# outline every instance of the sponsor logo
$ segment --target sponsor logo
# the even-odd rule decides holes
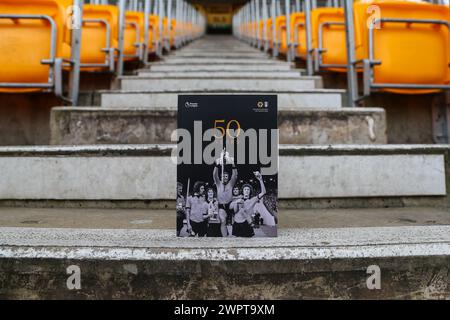
[[[186,108],[198,108],[199,106],[197,102],[186,102],[185,105]]]
[[[253,108],[253,111],[256,112],[268,112],[268,109],[269,105],[268,101],[258,101],[257,104],[256,108]]]

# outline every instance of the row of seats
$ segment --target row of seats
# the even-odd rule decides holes
[[[354,44],[357,71],[364,74],[364,92],[367,96],[371,90],[379,90],[405,94],[420,94],[434,92],[444,89],[450,89],[450,40],[449,35],[450,9],[448,4],[438,4],[415,0],[362,0],[353,2]],[[303,8],[313,8],[299,12],[289,0],[288,4],[292,11],[282,15],[279,9],[286,7],[278,4],[275,16],[271,16],[271,0],[268,4],[255,0],[260,9],[244,8],[235,16],[234,32],[239,37],[262,48],[270,49],[277,54],[290,55],[305,60],[310,59],[314,71],[347,72],[347,53],[346,44],[345,13],[343,7],[317,7],[303,0]],[[310,21],[309,27],[307,23],[308,17]],[[310,44],[308,51],[308,39]]]
[[[117,72],[120,54],[120,5],[127,5],[126,1],[118,1],[117,5],[107,4],[83,4],[83,1],[63,0],[0,0],[0,63],[2,67],[0,74],[0,92],[30,92],[48,90],[64,98],[62,75],[65,70],[70,71],[77,62],[81,71]],[[167,49],[174,49],[200,36],[204,32],[199,14],[188,4],[180,0],[172,2],[181,6],[176,14],[168,15],[167,1],[159,5],[159,0],[153,0],[155,10],[151,14],[149,6],[147,16],[144,11],[128,10],[124,12],[123,41],[123,60],[147,62],[148,56],[161,50],[164,40],[168,45]],[[81,25],[81,42],[79,57],[73,52],[72,39],[75,35],[74,30],[79,30]],[[148,15],[148,24],[144,21]],[[76,98],[72,98],[71,103],[75,102]],[[142,1],[141,9],[145,6]],[[171,8],[174,13],[176,8]],[[158,15],[159,10],[162,14]]]

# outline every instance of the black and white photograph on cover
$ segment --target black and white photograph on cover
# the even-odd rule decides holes
[[[211,96],[179,96],[178,128],[177,205],[177,237],[273,237],[277,235],[278,211],[278,145],[276,96]]]

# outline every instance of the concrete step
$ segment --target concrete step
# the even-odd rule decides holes
[[[211,64],[218,65],[222,64],[225,65],[229,64],[234,65],[250,64],[263,65],[284,65],[293,66],[293,65],[284,61],[276,60],[269,59],[265,57],[256,59],[254,58],[249,59],[249,58],[243,59],[245,58],[192,58],[188,60],[184,58],[169,57],[164,59],[164,61],[155,63],[156,64],[181,65],[188,65],[192,64],[197,65],[207,65]]]
[[[200,52],[202,51],[196,52],[190,52],[178,51],[180,52],[175,52],[168,57],[173,58],[171,57],[186,59],[186,61],[190,61],[190,59],[194,58],[206,58],[233,59],[251,59],[255,58],[259,59],[263,58],[270,59],[271,57],[261,52],[255,51],[257,52]]]
[[[0,298],[5,299],[90,299],[272,299],[328,298],[343,299],[449,299],[450,226],[429,226],[421,227],[290,229],[281,229],[278,238],[232,239],[176,239],[173,230],[88,229],[0,228],[0,273],[9,275],[0,278]],[[79,271],[81,286],[80,290],[67,290],[68,266],[76,266]],[[380,290],[368,287],[369,278],[373,273],[374,267],[380,274]]]
[[[149,88],[160,91],[173,90],[190,90],[195,91],[203,90],[226,91],[230,90],[235,91],[239,90],[244,91],[257,89],[261,91],[272,90],[286,91],[293,90],[311,90],[317,88],[321,88],[315,85],[321,86],[321,78],[305,78],[301,77],[291,78],[239,78],[221,78],[214,76],[207,78],[197,78],[193,77],[187,78],[169,77],[156,78],[134,77],[128,76],[120,78],[120,85],[122,90],[145,90]]]
[[[314,109],[340,109],[342,106],[342,95],[346,92],[343,90],[333,90],[325,89],[281,91],[279,90],[229,90],[225,91],[209,90],[170,90],[160,91],[149,88],[144,91],[100,91],[101,97],[101,106],[114,108],[133,107],[160,108],[171,108],[175,110],[178,103],[178,94],[188,94],[192,95],[201,94],[222,94],[226,95],[235,94],[252,94],[267,95],[274,94],[278,95],[278,106],[279,110]]]
[[[170,136],[177,126],[177,111],[170,109],[83,107],[57,107],[52,109],[50,125],[51,129],[51,144],[56,145],[116,144],[152,144],[171,143]],[[367,108],[343,108],[339,110],[300,110],[292,111],[284,110],[280,111],[278,120],[280,144],[387,144],[385,113],[383,109]]]
[[[240,78],[248,78],[252,79],[259,78],[298,78],[302,75],[302,70],[293,71],[279,71],[275,72],[257,71],[259,72],[251,71],[229,71],[215,72],[213,73],[204,71],[202,72],[195,71],[173,72],[162,72],[152,71],[149,69],[143,69],[138,71],[138,76],[148,78],[212,78],[210,77],[218,78],[225,78],[229,79]],[[302,78],[308,78],[313,79],[320,80],[323,79],[319,76],[315,76],[309,77],[305,76]]]
[[[299,146],[281,145],[279,164],[279,196],[288,206],[303,207],[328,207],[415,206],[432,206],[449,207],[449,199],[446,184],[450,172],[448,158],[450,149],[449,145],[401,145]],[[171,156],[174,147],[162,145],[112,145],[106,146],[50,147],[0,147],[0,171],[2,175],[0,182],[0,199],[4,203],[39,202],[50,203],[54,201],[80,203],[87,201],[94,205],[98,201],[101,205],[122,201],[131,206],[175,199],[176,167]]]
[[[71,228],[94,229],[128,229],[165,230],[174,228],[175,211],[173,207],[163,209],[133,208],[85,208],[69,207],[65,208],[57,207],[8,207],[0,206],[0,228],[10,227],[41,228]],[[278,226],[279,230],[295,228],[349,228],[419,226],[431,226],[450,225],[450,208],[420,207],[413,207],[403,208],[393,207],[391,208],[354,208],[338,209],[334,208],[324,209],[287,209],[283,208],[278,211]]]
[[[160,72],[174,72],[172,71],[180,72],[191,71],[206,72],[241,71],[257,72],[261,71],[270,72],[284,71],[288,71],[292,70],[291,66],[287,64],[267,64],[263,65],[259,64],[253,64],[248,64],[181,64],[177,65],[171,64],[172,65],[164,64],[155,64],[151,65],[150,70]]]
[[[179,52],[188,53],[219,53],[219,54],[228,52],[241,53],[260,53],[261,51],[254,48],[244,46],[228,45],[223,45],[219,46],[215,45],[201,46],[196,44],[195,46],[186,47],[179,51]]]

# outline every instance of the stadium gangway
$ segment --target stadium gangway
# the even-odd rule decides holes
[[[83,2],[79,0],[68,1],[48,0],[33,1],[27,0],[0,0],[0,59],[2,63],[2,71],[0,75],[0,92],[21,93],[25,92],[50,91],[65,101],[77,105],[79,86],[81,23],[83,7]],[[63,69],[69,69],[68,94],[64,94]],[[72,8],[67,12],[65,8],[68,3]],[[69,52],[68,58],[64,57],[64,51]]]
[[[289,21],[290,13],[293,5],[297,10],[300,10],[300,0],[290,1],[286,1],[262,0],[252,0],[240,9],[233,19],[233,26],[234,32],[238,37],[252,45],[267,52],[271,49],[273,57],[277,57],[281,53],[285,54],[288,61],[292,61],[291,38],[291,29]]]
[[[203,35],[205,30],[205,18],[194,7],[185,1],[179,0],[154,0],[152,5],[149,0],[140,1],[136,0],[118,0],[119,12],[119,35],[118,48],[119,54],[117,75],[123,75],[125,59],[136,58],[145,64],[148,64],[148,56],[150,44],[149,39],[149,19],[156,16],[158,17],[158,27],[151,28],[153,32],[160,30],[152,35],[156,49],[156,54],[161,57],[164,49],[167,51],[185,44]],[[137,22],[135,22],[136,32],[136,42],[135,45],[138,49],[138,53],[133,56],[126,55],[125,31],[127,27],[126,5],[135,12],[139,12],[139,8],[144,11],[142,29],[144,34],[142,42],[137,41],[139,37],[138,34]],[[130,46],[130,41],[126,43]],[[153,7],[153,12],[150,11]]]

